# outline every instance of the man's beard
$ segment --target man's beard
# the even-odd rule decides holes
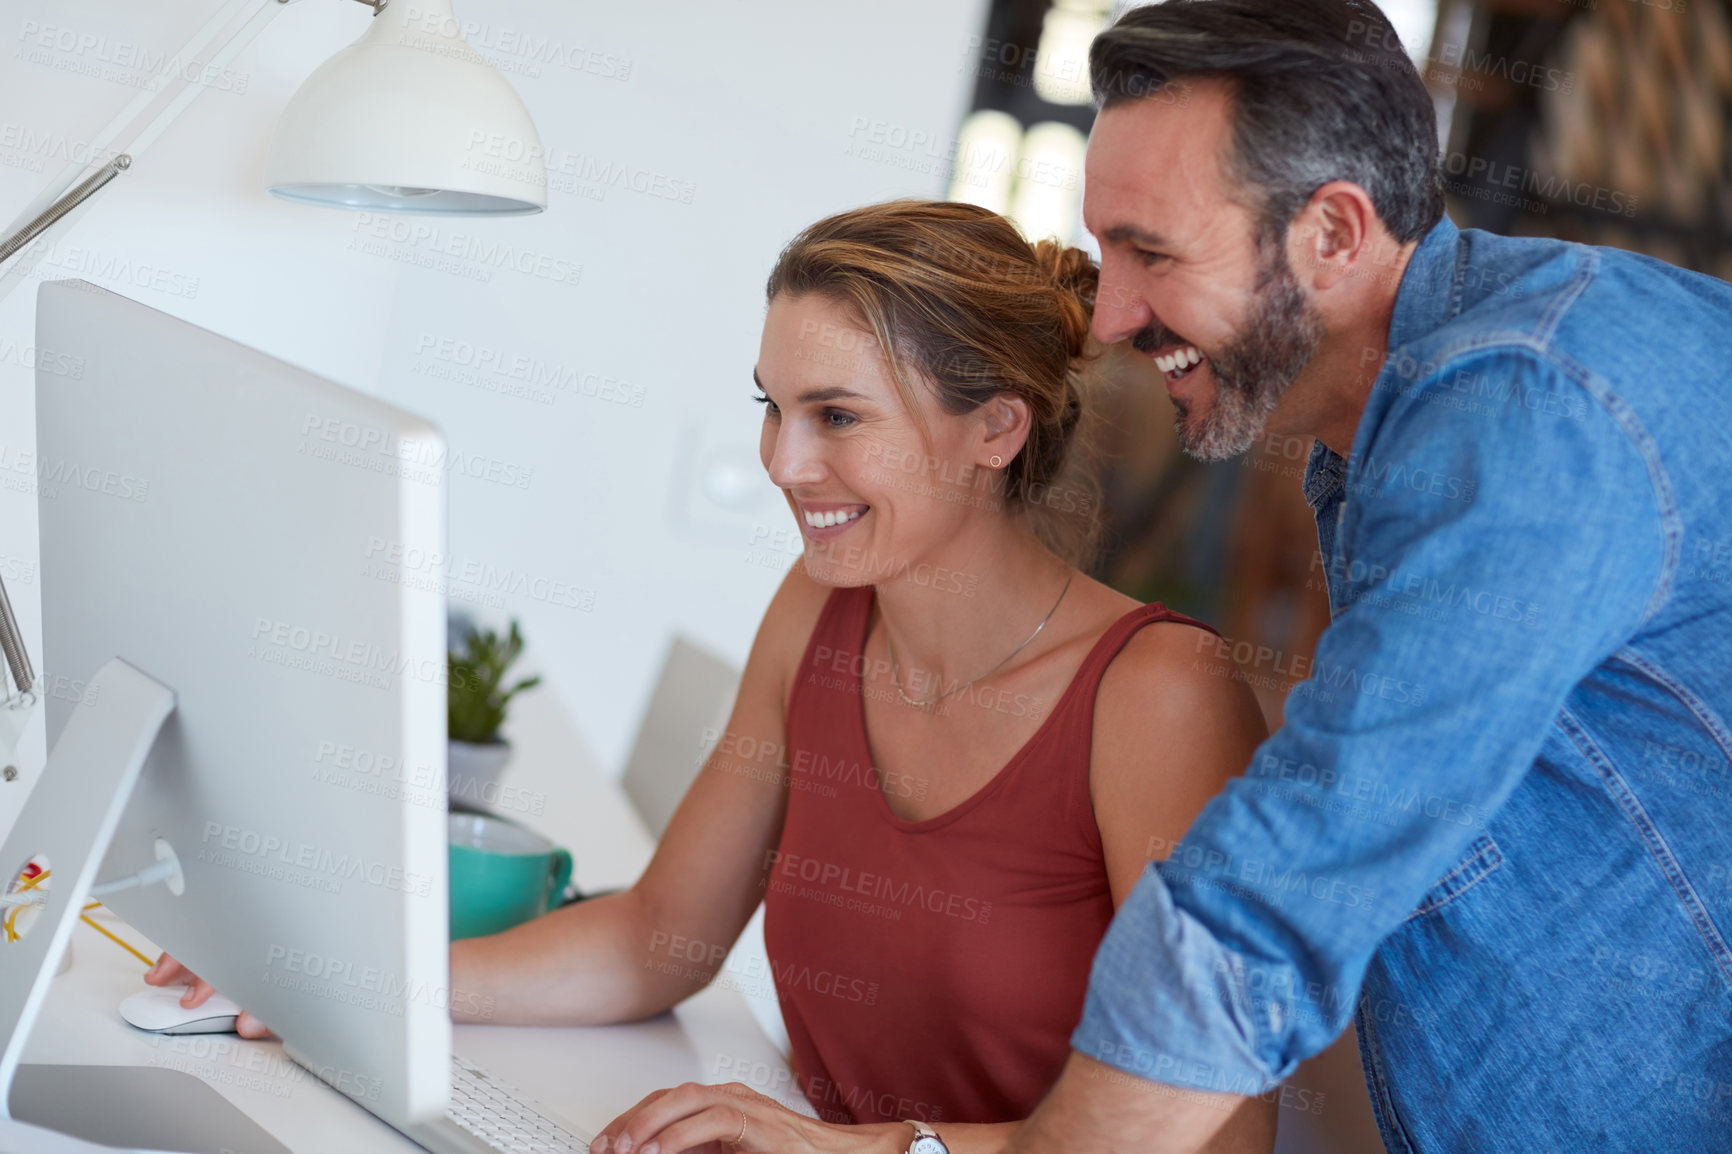
[[[1177,433],[1183,450],[1204,461],[1221,461],[1247,451],[1262,435],[1267,422],[1286,391],[1318,349],[1323,335],[1322,319],[1293,276],[1284,248],[1276,241],[1263,248],[1254,298],[1246,323],[1219,352],[1204,354],[1216,386],[1209,410],[1193,424],[1188,404],[1175,398]],[[1132,337],[1133,345],[1146,353],[1184,340],[1155,321]]]

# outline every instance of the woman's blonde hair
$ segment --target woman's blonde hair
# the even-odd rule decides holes
[[[1091,464],[1086,349],[1099,270],[1085,252],[1049,239],[1030,244],[1007,218],[970,203],[898,200],[836,214],[807,227],[783,250],[767,282],[766,299],[815,293],[851,307],[874,335],[909,411],[921,420],[907,365],[930,385],[944,410],[960,416],[1004,392],[1024,398],[1033,422],[1026,442],[1003,472],[1003,498],[1011,508],[1025,510],[1041,542],[1073,564],[1085,565],[1093,552],[1099,524],[1099,485]]]

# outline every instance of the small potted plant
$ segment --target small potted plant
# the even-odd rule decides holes
[[[519,656],[524,645],[516,619],[511,620],[507,637],[465,622],[455,633],[461,640],[448,654],[448,736],[449,740],[448,787],[451,802],[476,808],[497,800],[499,778],[510,756],[510,746],[499,735],[511,697],[540,683],[540,676],[524,677],[508,688],[505,684],[506,673]]]

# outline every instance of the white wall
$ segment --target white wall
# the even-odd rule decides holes
[[[753,543],[793,524],[756,460],[758,408],[747,399],[763,313],[762,282],[779,248],[802,226],[832,211],[898,195],[943,196],[943,156],[970,98],[969,39],[984,27],[983,0],[887,0],[848,6],[794,1],[574,4],[567,0],[457,0],[458,17],[481,25],[470,40],[506,70],[532,112],[555,167],[549,211],[539,217],[465,223],[399,216],[394,225],[438,230],[403,243],[378,234],[393,221],[279,202],[261,192],[264,155],[278,114],[303,77],[366,28],[368,9],[341,0],[303,0],[284,9],[236,62],[86,214],[60,232],[36,279],[78,276],[434,418],[463,458],[502,461],[523,486],[453,474],[449,532],[453,556],[559,592],[506,594],[478,611],[487,620],[521,617],[533,660],[591,748],[573,752],[619,772],[669,635],[678,629],[739,664],[788,555]],[[169,56],[221,6],[216,0],[2,1],[0,25],[0,222],[10,218],[134,95],[141,76],[130,53]],[[0,567],[35,654],[40,655],[35,502],[26,458],[33,445],[34,280],[0,303]],[[552,404],[495,390],[523,384],[483,367],[466,383],[437,375],[480,348],[535,362],[570,385],[537,389]],[[466,251],[464,238],[510,245],[581,273],[574,285],[458,256],[434,268],[440,246]],[[18,783],[0,785],[0,830],[8,829],[41,762],[39,740]],[[861,154],[873,121],[936,142]]]

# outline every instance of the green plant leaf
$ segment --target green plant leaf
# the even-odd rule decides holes
[[[505,720],[508,703],[513,696],[540,683],[540,675],[520,679],[508,689],[503,687],[506,672],[521,654],[524,644],[517,620],[512,618],[506,638],[502,639],[495,631],[472,627],[456,648],[448,653],[448,736],[453,740],[484,744],[495,741]]]

